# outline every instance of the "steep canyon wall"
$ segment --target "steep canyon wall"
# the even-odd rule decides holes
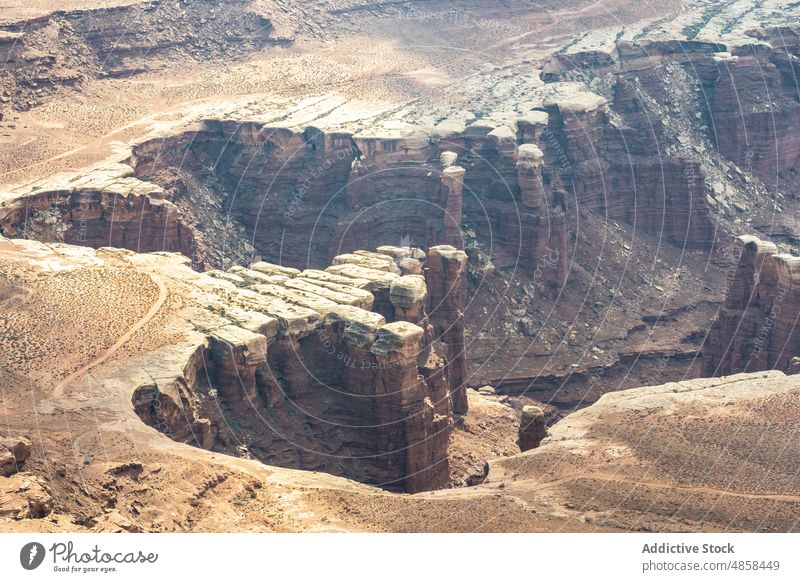
[[[539,268],[542,286],[549,292],[557,291],[567,278],[567,260],[575,243],[578,209],[637,225],[642,231],[681,246],[703,250],[711,248],[715,233],[706,202],[704,176],[692,158],[653,159],[649,154],[623,155],[631,139],[610,118],[609,106],[601,97],[586,92],[544,104],[541,109],[508,125],[476,124],[465,128],[446,121],[431,129],[409,127],[402,135],[386,136],[323,131],[313,128],[298,131],[249,123],[206,121],[197,131],[137,145],[131,162],[139,178],[163,185],[173,200],[193,200],[192,183],[207,184],[224,202],[226,213],[243,227],[256,250],[269,260],[297,266],[324,266],[335,254],[359,248],[401,243],[464,245],[462,230],[469,227],[496,256],[497,263],[532,274]],[[628,130],[633,137],[639,129]]]
[[[219,288],[202,296],[203,313],[190,316],[190,324],[201,333],[198,343],[186,345],[177,374],[150,374],[158,380],[142,383],[133,394],[133,405],[142,420],[173,438],[206,448],[257,458],[268,464],[328,472],[394,490],[413,492],[444,487],[449,483],[447,445],[455,414],[466,413],[463,319],[460,305],[466,255],[451,246],[432,247],[427,256],[417,249],[388,247],[338,256],[327,270],[295,270],[262,262],[204,274],[203,285]]]
[[[793,373],[793,360],[800,356],[800,257],[779,253],[775,244],[750,236],[739,237],[741,254],[724,303],[706,339],[704,347],[704,372],[710,376],[726,375],[748,371],[779,370]]]

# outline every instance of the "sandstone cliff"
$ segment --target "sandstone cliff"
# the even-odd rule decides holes
[[[707,336],[704,347],[704,368],[707,375],[723,375],[747,371],[775,370],[790,371],[792,359],[800,355],[800,257],[779,253],[775,244],[752,236],[743,236],[738,239],[741,253],[735,273],[731,279],[725,300]]]
[[[4,443],[15,474],[0,477],[0,526],[11,531],[613,531],[647,528],[653,531],[789,531],[796,528],[796,437],[791,421],[800,405],[797,378],[773,372],[682,382],[615,393],[557,423],[536,449],[517,455],[513,443],[520,427],[512,409],[488,387],[468,393],[471,408],[459,430],[451,430],[453,392],[427,300],[433,287],[423,280],[436,254],[463,262],[455,249],[388,248],[342,255],[326,271],[299,270],[262,262],[225,271],[195,272],[180,255],[0,239],[0,337],[5,407],[21,435],[37,435],[31,448],[23,437]],[[476,465],[476,457],[491,460],[485,482],[480,472],[469,472],[470,486],[404,496],[328,474],[335,471],[368,480],[404,474],[403,489],[435,486],[442,464]],[[469,447],[441,462],[437,428]],[[369,370],[335,364],[331,348],[358,362],[370,362]],[[381,426],[344,425],[354,412]],[[535,421],[522,434],[536,442],[545,435]],[[369,458],[350,458],[357,446],[370,451]],[[337,468],[336,450],[352,463]],[[528,409],[527,419],[542,419],[538,410]],[[323,424],[337,418],[333,431]],[[481,431],[496,437],[482,441]]]
[[[189,258],[173,253],[141,254],[105,247],[97,251],[59,245],[56,251],[80,261],[64,268],[71,270],[112,265],[134,269],[164,288],[179,286],[182,306],[167,329],[177,340],[130,358],[105,381],[129,386],[132,406],[142,421],[174,440],[207,449],[256,458],[268,464],[332,473],[390,489],[413,492],[444,487],[449,483],[447,448],[455,413],[466,414],[463,313],[464,253],[448,246],[433,247],[427,255],[418,249],[395,247],[338,255],[326,270],[297,270],[263,262],[203,274],[189,268]],[[54,251],[42,242],[2,240],[4,248],[17,249],[21,256],[46,256]],[[59,395],[68,391],[72,375],[54,388]],[[21,312],[13,321],[22,322]]]
[[[463,248],[465,224],[476,231],[481,244],[494,249],[496,263],[537,277],[536,285],[553,298],[564,287],[569,271],[569,258],[580,241],[577,209],[628,222],[643,232],[683,247],[709,250],[713,229],[706,198],[702,171],[690,156],[654,160],[649,153],[626,155],[647,119],[638,111],[620,106],[613,112],[606,100],[577,83],[557,83],[541,88],[539,101],[528,111],[464,125],[447,119],[434,127],[402,124],[398,127],[351,131],[343,123],[280,125],[243,120],[206,119],[174,135],[145,140],[134,146],[128,163],[142,182],[164,188],[164,198],[177,206],[176,218],[184,227],[183,241],[167,230],[163,248],[173,250],[176,244],[193,247],[196,263],[220,266],[227,260],[245,258],[236,247],[248,239],[251,254],[297,266],[323,267],[333,259],[333,254],[409,241],[426,246],[449,244]],[[202,233],[217,217],[203,213],[213,204],[240,233],[221,232],[226,247],[211,253]],[[9,193],[8,200],[30,199],[41,212],[54,204],[45,194],[59,187],[45,182],[32,191]],[[7,233],[35,231],[39,219],[18,213],[0,219],[0,227]],[[145,210],[141,222],[154,230],[161,227]],[[76,229],[74,217],[61,213],[64,230]],[[629,126],[622,129],[612,115],[625,115]],[[651,152],[657,143],[650,141],[637,150]],[[114,241],[133,249],[132,241]]]

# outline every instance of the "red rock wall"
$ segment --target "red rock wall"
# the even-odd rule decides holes
[[[740,237],[742,249],[737,269],[722,307],[708,335],[703,349],[705,373],[710,376],[719,376],[748,371],[759,371],[775,369],[790,372],[792,359],[800,354],[800,258],[778,253],[775,245],[750,236]]]
[[[95,189],[87,189],[75,192],[49,191],[19,199],[9,205],[0,207],[0,232],[7,236],[25,236],[48,242],[59,242],[96,248],[110,246],[142,252],[164,251],[181,253],[192,257],[194,247],[193,232],[182,223],[175,205],[168,201],[131,192],[122,195]]]
[[[792,55],[798,52],[798,45],[780,47],[775,50],[765,45],[752,44],[731,52],[733,58],[716,63],[715,73],[706,83],[707,92],[711,96],[709,105],[715,142],[720,152],[740,167],[760,178],[767,185],[777,185],[791,170],[800,168],[800,138],[796,129],[800,123],[800,95],[797,83],[800,68]]]
[[[452,422],[446,399],[441,394],[441,379],[428,382],[431,373],[419,365],[417,359],[422,350],[422,328],[416,337],[398,341],[387,328],[388,339],[383,339],[380,331],[373,347],[350,343],[336,326],[325,326],[301,340],[280,339],[269,346],[269,357],[266,363],[249,362],[243,358],[207,362],[214,386],[220,386],[219,399],[226,414],[214,423],[218,428],[233,420],[238,428],[230,435],[220,428],[218,444],[225,448],[236,448],[236,435],[249,434],[248,451],[264,463],[333,473],[389,489],[414,492],[445,487],[448,482],[447,443]],[[444,414],[435,413],[434,400],[444,406]]]
[[[467,257],[465,253],[449,246],[439,246],[430,248],[425,274],[429,294],[428,307],[429,319],[433,325],[436,338],[447,344],[447,372],[453,400],[453,411],[458,414],[465,414],[468,409],[466,390],[467,373],[464,331],[465,327],[463,310],[466,304],[466,283],[465,276]]]
[[[618,85],[613,107],[627,121],[625,126],[610,122],[608,106],[601,106],[593,110],[564,112],[555,105],[549,109],[551,126],[564,142],[554,145],[566,153],[567,163],[559,178],[568,187],[576,205],[612,219],[624,221],[647,233],[687,249],[708,250],[712,246],[714,229],[706,199],[705,178],[697,160],[693,158],[664,156],[659,146],[660,136],[639,99],[633,96],[628,85],[622,79]]]
[[[586,69],[589,75],[613,74],[617,82],[617,93],[613,105],[615,111],[622,114],[627,126],[635,117],[630,117],[640,105],[629,82],[633,78],[660,91],[657,71],[668,63],[681,64],[690,76],[698,80],[701,90],[702,122],[708,124],[708,135],[720,153],[745,171],[761,179],[767,185],[773,187],[793,181],[800,165],[800,144],[795,130],[800,120],[800,90],[796,81],[800,76],[800,44],[796,32],[788,28],[778,29],[757,29],[752,32],[752,40],[729,46],[722,43],[674,40],[618,43],[613,50],[600,54],[593,51],[566,56],[556,56],[546,67],[544,77],[551,81],[559,80],[571,69]],[[651,118],[639,130],[639,138],[657,137],[663,128]],[[626,136],[630,147],[624,153],[647,151],[631,132]]]
[[[424,253],[418,249],[385,247],[376,252],[338,256],[327,273],[314,272],[340,291],[336,296],[330,287],[315,287],[319,293],[329,293],[329,300],[308,290],[321,279],[273,266],[284,273],[284,283],[256,284],[234,274],[247,272],[239,266],[212,276],[237,287],[190,322],[204,333],[202,343],[190,354],[184,370],[175,376],[146,383],[135,391],[132,405],[143,421],[177,440],[232,454],[251,456],[272,465],[327,472],[393,490],[412,492],[441,488],[450,484],[447,451],[455,404],[466,413],[463,305],[465,254],[450,246],[431,249],[434,277],[428,277]],[[352,305],[353,298],[380,291],[383,298],[382,315]],[[436,299],[435,309],[428,314],[429,297]],[[438,286],[428,294],[426,278]],[[255,268],[269,270],[270,266],[260,262]],[[442,355],[443,342],[453,342]],[[346,302],[337,305],[335,296]]]
[[[543,156],[540,167],[532,171],[519,167],[516,147],[486,135],[457,136],[420,145],[419,138],[375,139],[311,133],[304,134],[247,126],[212,124],[184,144],[176,138],[138,147],[135,158],[138,176],[158,181],[159,168],[182,162],[184,170],[198,173],[198,182],[221,185],[219,192],[235,220],[244,225],[258,252],[269,260],[297,266],[324,266],[334,254],[383,245],[463,245],[461,227],[466,221],[495,252],[494,263],[527,271],[550,297],[555,297],[566,282],[577,206],[636,224],[637,228],[689,248],[709,248],[714,230],[707,214],[704,179],[693,159],[669,159],[661,164],[643,156],[625,164],[629,157],[618,155],[637,132],[625,137],[609,126],[606,112],[596,111],[564,120],[556,109],[547,140],[538,129],[521,130],[521,137],[539,141]],[[219,155],[219,143],[227,144],[215,177],[202,174]],[[457,161],[447,168],[439,160],[442,151],[456,153]],[[190,202],[191,191],[182,196]]]

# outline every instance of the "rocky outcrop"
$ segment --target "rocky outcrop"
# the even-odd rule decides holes
[[[747,34],[714,40],[658,39],[620,40],[605,49],[556,55],[546,67],[544,76],[549,80],[572,78],[571,71],[581,69],[594,76],[613,75],[616,86],[614,110],[623,114],[626,121],[631,119],[626,113],[648,107],[643,93],[664,94],[662,83],[670,76],[666,69],[671,65],[682,67],[699,92],[697,119],[710,141],[721,155],[746,173],[757,177],[772,188],[795,185],[800,157],[800,143],[791,128],[797,126],[800,104],[796,80],[797,73],[798,35],[788,27],[747,30]],[[637,139],[651,140],[651,136],[664,143],[661,135],[670,122],[653,123],[652,114],[638,137],[621,128],[630,145],[637,144]],[[637,147],[628,147],[629,152],[645,151]],[[673,101],[672,113],[678,112]]]
[[[439,246],[430,248],[426,273],[426,279],[428,290],[428,312],[437,339],[445,343],[447,347],[447,372],[453,394],[453,410],[458,414],[465,414],[468,408],[466,390],[467,373],[464,331],[465,327],[463,310],[466,304],[466,285],[465,274],[467,259],[466,253],[449,246]]]
[[[275,466],[326,472],[397,491],[417,492],[449,485],[447,446],[454,419],[453,403],[464,389],[463,318],[463,295],[453,289],[462,288],[466,254],[450,246],[431,248],[432,266],[421,249],[383,246],[378,252],[359,251],[336,256],[328,269],[303,271],[265,262],[202,273],[192,269],[188,258],[176,253],[140,253],[107,247],[98,249],[2,238],[0,244],[3,254],[56,271],[100,269],[146,273],[176,304],[162,310],[164,338],[154,346],[130,350],[128,357],[103,369],[103,390],[118,391],[143,423],[179,443],[257,460]],[[3,471],[24,461],[26,448],[14,443],[1,458]],[[59,398],[72,396],[69,383],[59,388]],[[431,271],[436,288],[429,292],[427,284]],[[431,295],[437,299],[429,315]],[[459,343],[453,350],[446,341]]]
[[[164,348],[134,364],[147,372],[148,379],[135,389],[132,400],[136,413],[147,424],[178,441],[205,448],[254,457],[268,464],[329,472],[395,490],[412,492],[445,487],[448,483],[447,444],[453,421],[453,408],[464,388],[462,296],[450,288],[463,286],[464,253],[451,247],[432,248],[428,258],[419,249],[384,247],[377,252],[360,251],[337,256],[325,271],[292,269],[264,262],[201,275],[188,269],[184,261],[177,271],[191,283],[201,309],[185,316],[195,331],[189,344]],[[430,293],[426,278],[437,285],[433,291],[446,308],[428,313]],[[450,322],[439,337],[434,337],[436,328]],[[460,342],[454,350],[440,342]]]
[[[44,480],[37,476],[25,472],[25,463],[31,455],[32,443],[27,437],[1,437],[0,442],[0,518],[4,518],[18,520],[28,518],[39,519],[49,514],[53,507],[53,500]]]
[[[569,227],[566,216],[566,196],[564,192],[547,192],[544,187],[542,171],[544,160],[544,154],[538,146],[531,142],[518,146],[517,176],[522,200],[522,244],[528,248],[528,252],[522,254],[522,265],[526,273],[533,274],[534,284],[543,290],[546,295],[553,298],[565,283],[567,278],[568,236]]]
[[[643,232],[654,235],[686,249],[709,250],[713,243],[713,224],[706,198],[705,177],[696,157],[664,154],[660,145],[664,140],[653,124],[643,101],[629,95],[624,79],[617,83],[614,102],[610,103],[601,96],[572,88],[573,94],[554,98],[544,103],[550,118],[549,127],[555,136],[553,148],[564,160],[555,166],[560,181],[570,186],[576,205],[612,219],[625,221]],[[568,85],[561,91],[570,90]]]
[[[164,190],[159,186],[133,178],[133,169],[123,164],[114,164],[89,172],[84,176],[59,176],[34,185],[26,193],[16,196],[14,192],[10,193],[8,202],[0,204],[0,234],[13,237],[28,237],[48,242],[60,242],[96,248],[107,246],[130,249],[142,252],[162,251],[179,252],[191,257],[194,252],[193,234],[181,221],[175,205],[165,197]]]
[[[55,504],[46,482],[42,477],[25,473],[19,473],[5,478],[0,478],[0,517],[13,520],[32,519],[41,519],[50,514]]]
[[[215,430],[208,418],[202,417],[198,409],[200,404],[194,388],[201,384],[206,346],[204,341],[201,345],[176,346],[169,348],[162,348],[158,355],[141,364],[148,374],[148,381],[140,384],[134,389],[131,402],[135,411],[141,420],[165,434],[174,440],[206,449],[213,448]]]
[[[14,438],[8,437],[0,438],[0,477],[7,477],[19,471],[21,467],[30,456],[31,452],[31,443],[27,438],[21,437]]]
[[[48,11],[46,6],[37,7],[40,15],[15,22],[4,22],[0,27],[0,54],[6,73],[0,81],[0,92],[12,98],[2,100],[18,110],[27,110],[39,104],[47,96],[62,88],[77,85],[89,79],[126,76],[158,68],[163,62],[179,58],[204,61],[241,58],[269,46],[287,44],[291,40],[273,35],[273,23],[249,0],[227,0],[222,10],[212,2],[197,2],[190,7],[177,3],[161,3],[155,6],[150,1],[136,1],[94,8],[87,4],[87,9]]]
[[[520,450],[524,452],[538,447],[543,439],[547,436],[547,432],[545,414],[541,408],[534,406],[523,406],[521,413],[519,428],[519,435],[518,439]]]
[[[456,155],[451,152],[444,152],[442,156],[442,203],[444,207],[444,242],[458,248],[464,247],[461,229],[463,217],[463,194],[465,171],[462,167],[455,165]]]
[[[708,335],[703,349],[705,374],[710,375],[722,375],[744,371],[780,370],[790,372],[793,360],[800,352],[800,257],[779,253],[776,244],[750,236],[743,236],[738,238],[741,254],[723,305]]]
[[[144,239],[165,249],[190,253],[196,266],[230,267],[229,261],[243,263],[259,257],[295,267],[325,268],[336,255],[381,246],[433,246],[444,243],[463,249],[465,229],[492,251],[494,265],[522,270],[551,299],[565,286],[575,246],[585,244],[578,235],[578,208],[602,218],[627,221],[639,231],[689,249],[708,250],[713,242],[713,223],[707,206],[704,170],[691,155],[656,155],[663,136],[651,135],[649,114],[621,83],[613,103],[578,83],[555,83],[536,90],[528,111],[465,123],[447,119],[433,127],[398,122],[359,130],[333,122],[318,127],[295,120],[297,112],[287,111],[285,125],[216,116],[180,127],[171,135],[161,135],[135,143],[127,163],[144,189],[161,188],[140,203],[128,201],[130,217],[139,211],[147,237],[127,227],[125,215],[109,243],[139,250]],[[50,193],[60,187],[46,183],[32,190],[10,192],[1,207],[15,207],[15,212],[0,221],[3,231],[13,235],[25,229],[39,239],[48,235],[37,233],[38,217],[26,219],[18,200],[25,198],[39,212],[66,224],[64,240],[96,246],[107,231],[93,228],[97,213],[114,200],[92,202],[93,215],[80,216],[58,211]],[[150,210],[151,204],[175,204],[167,213],[172,222]],[[90,186],[79,183],[72,198],[92,194]],[[326,107],[337,108],[337,101],[312,104],[324,116]],[[79,200],[69,199],[64,207],[80,206]],[[78,238],[71,231],[89,233]]]
[[[248,121],[206,120],[185,132],[136,144],[131,161],[139,178],[162,185],[178,203],[190,205],[199,184],[209,185],[234,223],[242,225],[259,254],[268,259],[296,266],[323,267],[332,261],[331,248],[338,253],[411,241],[428,247],[443,243],[462,248],[465,223],[496,251],[498,265],[521,266],[529,275],[536,272],[546,292],[553,297],[566,281],[569,258],[577,230],[575,214],[577,207],[636,225],[637,229],[688,248],[709,249],[712,241],[703,174],[692,157],[653,158],[658,144],[646,133],[647,115],[639,110],[622,111],[633,118],[626,127],[614,121],[607,100],[576,83],[559,83],[542,90],[542,100],[527,114],[465,124],[446,120],[434,127],[404,125],[351,132],[334,127],[279,127]]]
[[[525,143],[518,148],[517,179],[521,193],[522,204],[526,209],[539,210],[546,206],[546,196],[542,179],[542,168],[544,161],[544,155],[540,148],[532,143]]]
[[[775,185],[789,178],[800,169],[800,139],[792,129],[800,122],[800,96],[795,78],[800,70],[797,63],[798,45],[796,36],[776,34],[772,35],[767,31],[760,31],[765,40],[745,41],[728,46],[713,55],[713,66],[708,80],[703,84],[709,88],[709,114],[717,147],[724,156],[761,179],[766,184]]]

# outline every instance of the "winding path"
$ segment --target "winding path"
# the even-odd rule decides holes
[[[748,499],[771,500],[794,502],[800,502],[800,495],[769,493],[760,494],[740,492],[705,486],[680,485],[648,480],[641,480],[602,474],[585,473],[562,478],[535,486],[532,490],[537,492],[582,479],[618,483],[657,489],[667,489],[675,491],[682,491],[702,493],[714,495],[722,495]]]
[[[129,341],[133,335],[147,324],[158,312],[165,303],[167,296],[167,288],[162,279],[154,274],[148,274],[159,289],[159,294],[157,299],[141,319],[140,319],[110,347],[101,355],[60,381],[55,387],[53,393],[54,397],[59,397],[63,395],[69,385],[75,380],[93,368],[106,362],[112,355]]]

